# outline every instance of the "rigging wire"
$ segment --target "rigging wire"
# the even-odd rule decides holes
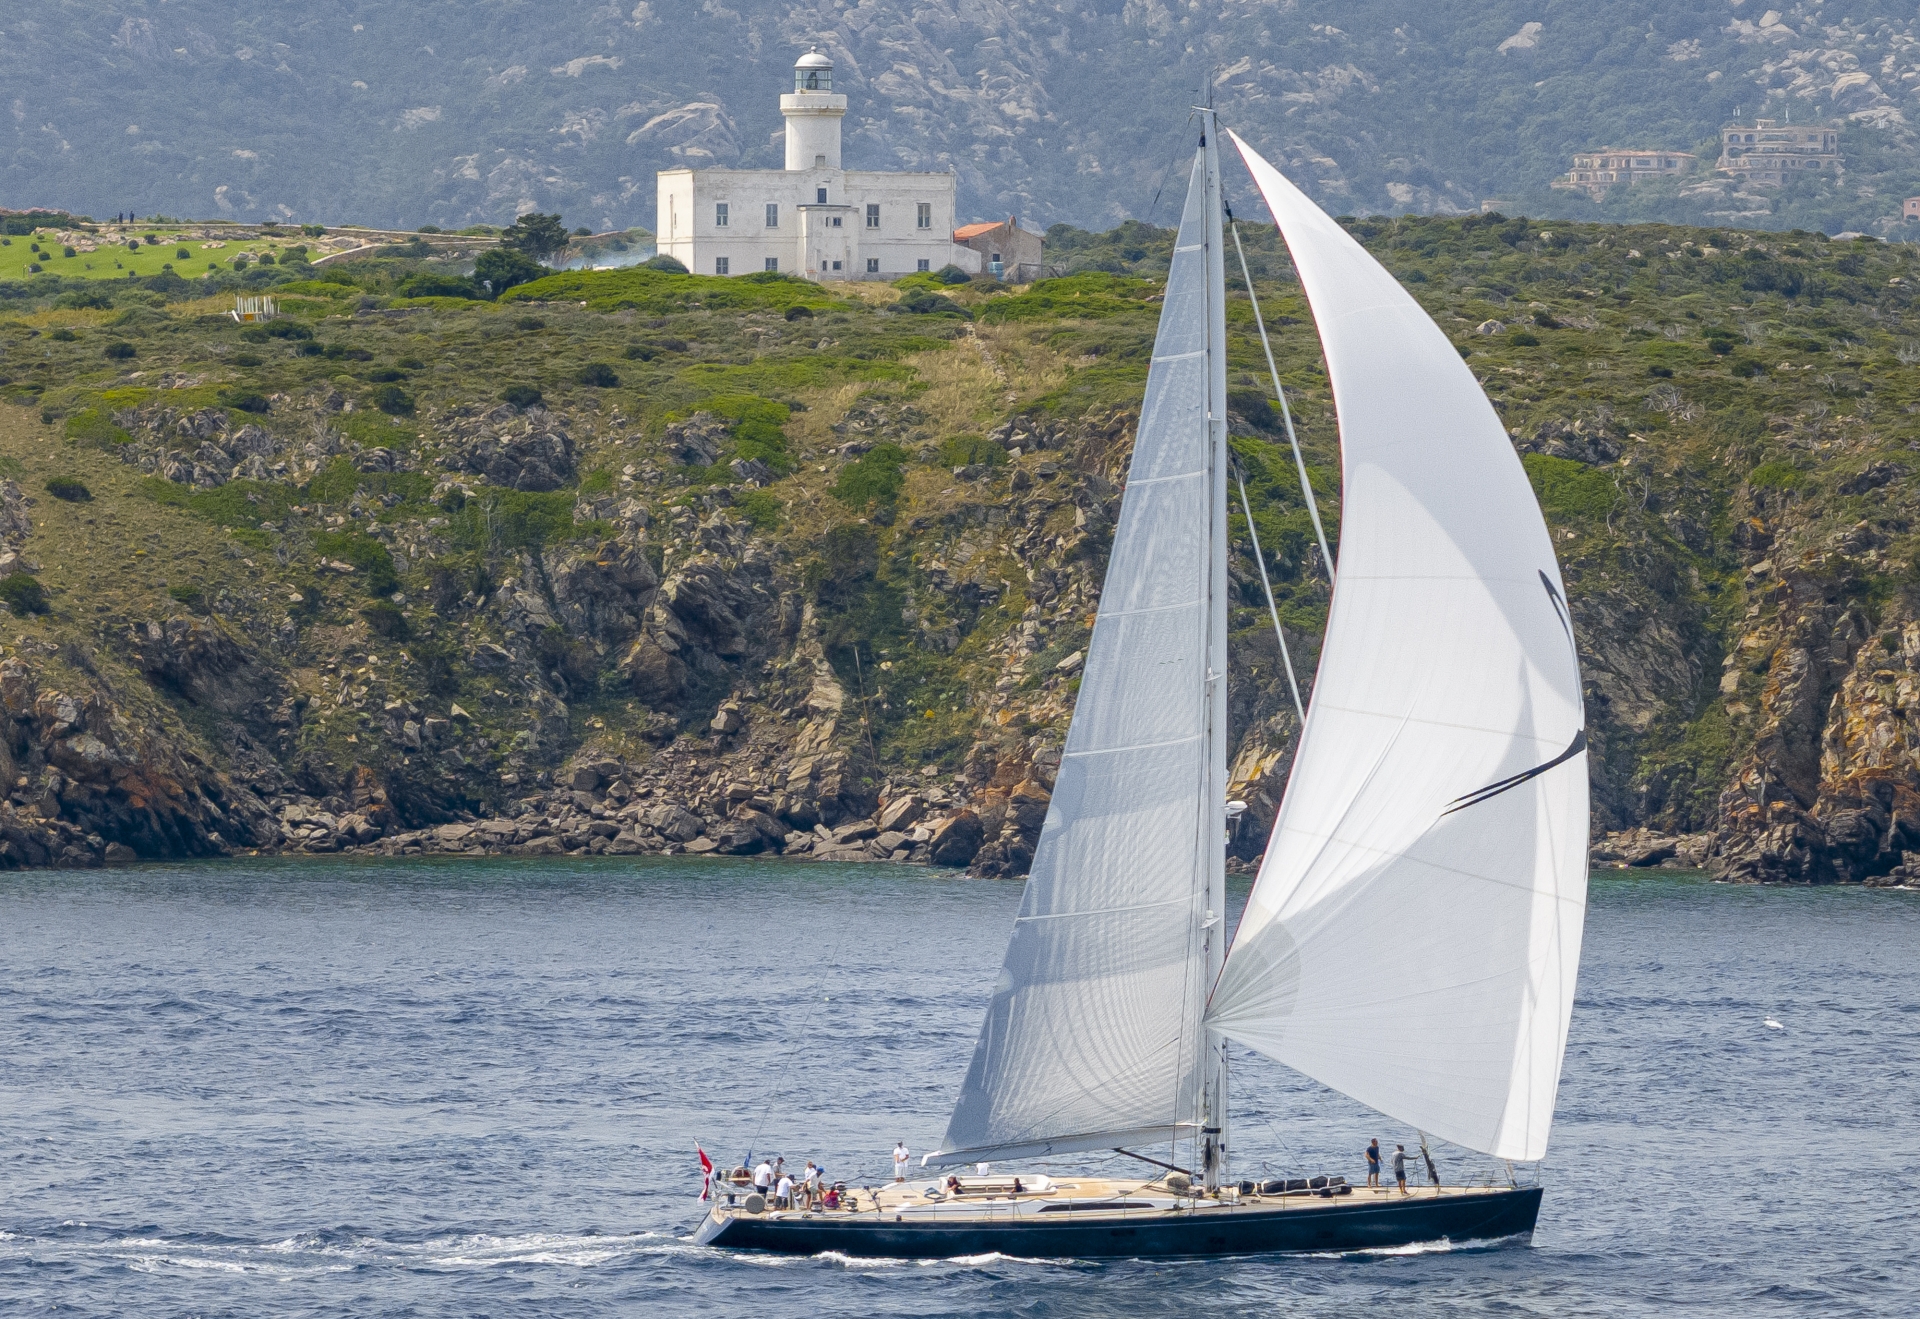
[[[1304,707],[1290,655],[1275,603],[1246,492],[1242,474],[1236,464],[1235,477],[1264,591],[1297,714],[1303,730],[1306,717]]]
[[[1328,546],[1315,497],[1278,372],[1266,327],[1258,306],[1256,293],[1238,233],[1237,222],[1229,222],[1253,314],[1282,413],[1284,423],[1308,509],[1330,584],[1333,580],[1335,565]]]
[[[773,1105],[784,1091],[784,1084],[798,1049],[786,1049],[781,1075],[770,1090],[743,1164],[751,1168],[753,1152],[757,1147]],[[824,987],[828,974],[834,969],[832,962],[822,967],[814,986],[812,1009],[799,1031],[799,1038],[806,1038],[823,1002],[831,1002],[831,996],[823,996],[818,992]]]

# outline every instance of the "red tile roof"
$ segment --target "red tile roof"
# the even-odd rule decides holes
[[[957,229],[952,233],[954,241],[963,242],[969,239],[1012,224],[1011,216],[1007,221],[974,223]]]

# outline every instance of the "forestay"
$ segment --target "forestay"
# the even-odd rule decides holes
[[[1413,1127],[1506,1159],[1544,1157],[1575,986],[1585,904],[1588,791],[1580,676],[1553,548],[1525,474],[1492,407],[1446,334],[1359,244],[1238,138],[1234,138],[1281,229],[1318,325],[1340,424],[1344,481],[1337,579],[1319,670],[1287,796],[1207,1016],[1208,1026]]]
[[[1194,1130],[1204,1058],[1200,1025],[1205,995],[1220,957],[1208,909],[1219,909],[1225,747],[1212,728],[1224,720],[1224,682],[1208,682],[1209,670],[1224,672],[1225,597],[1210,584],[1225,575],[1224,405],[1224,339],[1217,195],[1218,148],[1202,144],[1179,229],[1111,559],[1064,754],[1004,964],[942,1148],[927,1161],[942,1164],[1161,1142]]]

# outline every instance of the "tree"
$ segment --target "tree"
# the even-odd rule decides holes
[[[495,297],[510,288],[540,278],[550,272],[518,250],[495,248],[482,253],[476,261],[474,278],[485,283]]]
[[[529,213],[521,216],[502,233],[502,240],[505,246],[524,253],[536,260],[543,261],[564,248],[569,243],[569,235],[559,214]]]

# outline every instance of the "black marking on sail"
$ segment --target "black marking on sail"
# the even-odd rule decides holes
[[[1582,713],[1582,725],[1567,748],[1554,758],[1530,769],[1487,785],[1454,800],[1441,815],[1449,814],[1483,802],[1521,785],[1572,759],[1588,747],[1584,727],[1584,692],[1576,690]],[[1543,569],[1538,575],[1561,623],[1575,657],[1577,676],[1577,650],[1567,608],[1559,591]]]
[[[1547,772],[1584,751],[1588,745],[1583,727],[1564,751],[1552,759],[1530,769],[1488,785],[1455,800],[1442,814],[1449,814],[1486,801]]]

